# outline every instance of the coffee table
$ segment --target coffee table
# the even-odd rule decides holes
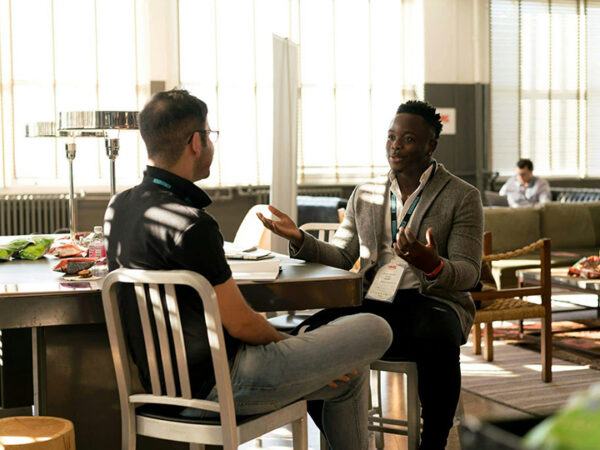
[[[600,279],[588,279],[580,277],[568,276],[568,267],[557,267],[551,269],[551,284],[553,288],[559,288],[574,292],[579,292],[597,295],[598,300],[598,304],[596,308],[592,308],[583,306],[579,309],[597,309],[597,317],[600,317]],[[520,286],[531,284],[539,284],[541,278],[540,269],[523,269],[516,272],[517,278]]]

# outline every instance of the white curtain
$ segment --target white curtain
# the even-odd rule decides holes
[[[298,46],[290,40],[273,35],[273,79],[274,83],[273,126],[273,170],[270,194],[270,203],[287,214],[297,223],[297,206],[296,202],[297,188],[297,145],[298,61]],[[272,234],[271,239],[271,250],[287,255],[288,241]]]

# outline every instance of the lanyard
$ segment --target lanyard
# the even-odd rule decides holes
[[[413,214],[416,207],[420,200],[422,193],[426,186],[433,177],[435,173],[437,166],[436,161],[432,162],[433,168],[431,173],[424,186],[419,190],[418,195],[414,199],[403,218],[400,224],[400,227],[397,227],[397,202],[395,194],[390,190],[391,219],[392,245],[395,241],[395,236],[397,235],[399,228],[406,227]]]
[[[161,186],[165,188],[179,196],[183,198],[185,202],[189,204],[189,205],[193,205],[193,203],[191,199],[180,190],[175,188],[175,187],[163,180],[158,178],[153,178],[153,183]]]

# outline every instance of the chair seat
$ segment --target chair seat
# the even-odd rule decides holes
[[[217,426],[221,424],[220,416],[211,418],[183,415],[184,410],[192,410],[194,409],[173,405],[145,404],[136,408],[136,415],[161,420],[166,420],[174,422],[201,425],[212,425]],[[261,416],[259,413],[258,415],[242,416],[236,416],[236,423],[239,425],[249,422]],[[199,412],[201,410],[195,410]]]
[[[475,323],[481,323],[506,320],[517,320],[529,318],[538,318],[544,316],[545,311],[543,306],[517,298],[505,298],[503,299],[497,299],[476,311]]]

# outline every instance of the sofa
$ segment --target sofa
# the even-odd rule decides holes
[[[521,248],[543,237],[551,238],[552,248],[551,266],[570,266],[583,256],[598,255],[600,247],[600,202],[574,203],[551,202],[540,206],[516,208],[502,207],[484,207],[484,230],[492,232],[492,253],[499,253]],[[517,279],[515,274],[517,270],[539,266],[539,254],[535,252],[523,256],[501,261],[497,261],[492,264],[492,272],[498,286],[502,288],[517,287]]]

